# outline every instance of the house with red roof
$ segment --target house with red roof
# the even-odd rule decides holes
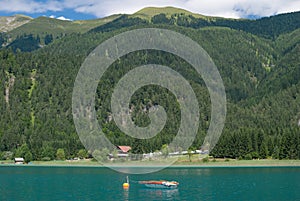
[[[121,153],[129,153],[127,152],[132,149],[131,148],[130,146],[117,146],[118,152]]]
[[[128,157],[128,153],[131,149],[131,147],[129,146],[117,146],[118,153],[118,157]]]

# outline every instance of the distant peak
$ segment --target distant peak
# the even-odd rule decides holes
[[[136,12],[137,13],[147,13],[151,14],[168,13],[181,13],[179,12],[185,13],[189,13],[193,14],[191,12],[183,9],[169,6],[167,7],[146,7]]]
[[[17,14],[17,15],[5,17],[0,17],[0,32],[6,32],[10,31],[27,23],[32,20],[32,18],[24,15],[21,15]]]
[[[166,16],[170,16],[174,14],[180,14],[182,13],[187,15],[191,15],[195,17],[200,18],[205,17],[205,16],[195,13],[193,13],[189,11],[179,8],[171,7],[147,7],[140,10],[133,14],[133,16],[137,16],[146,18],[150,18],[154,16],[162,13],[166,15]]]
[[[14,17],[23,18],[30,20],[33,19],[32,17],[20,14],[15,14]]]

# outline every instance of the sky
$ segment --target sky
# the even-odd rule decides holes
[[[0,0],[0,16],[11,16],[17,14],[22,14],[33,17],[45,16],[65,20],[80,20],[100,18],[114,14],[131,14],[145,7],[159,7],[172,6],[188,10],[192,12],[210,16],[215,16],[231,18],[258,18],[283,13],[298,11],[300,11],[300,0],[60,0]]]

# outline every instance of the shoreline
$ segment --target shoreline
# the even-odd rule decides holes
[[[184,168],[218,168],[218,167],[222,168],[229,167],[227,168],[233,167],[231,168],[238,167],[247,167],[251,168],[260,167],[300,167],[300,160],[274,160],[270,159],[258,160],[238,160],[232,159],[229,161],[214,161],[216,162],[211,161],[207,162],[197,161],[191,161],[193,162],[185,161],[176,162],[170,166],[163,164],[156,161],[136,162],[113,163],[104,165],[99,162],[86,161],[82,161],[84,160],[68,162],[70,161],[33,161],[28,164],[16,164],[9,162],[5,163],[5,161],[0,161],[0,167],[103,167],[122,168],[126,168],[130,167],[135,168],[135,167],[146,168],[152,168],[150,167],[156,168],[160,167],[177,168],[183,167]]]

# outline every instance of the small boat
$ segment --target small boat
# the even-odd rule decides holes
[[[178,188],[176,187],[180,184],[178,182],[174,181],[169,181],[161,180],[159,181],[139,181],[139,184],[142,184],[149,188],[158,188],[171,189]]]

